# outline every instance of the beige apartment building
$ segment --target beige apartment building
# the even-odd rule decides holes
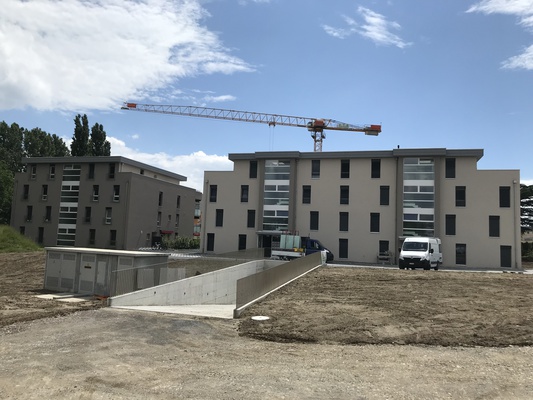
[[[26,172],[16,173],[12,207],[11,226],[43,246],[67,246],[130,250],[153,246],[165,237],[173,238],[178,236],[193,237],[195,220],[199,218],[199,205],[202,194],[194,189],[180,185],[186,177],[120,156],[100,157],[51,157],[25,158]]]
[[[234,166],[233,171],[205,171],[202,211],[201,249],[207,252],[222,253],[253,248],[269,248],[286,231],[318,239],[333,252],[337,261],[375,263],[379,254],[388,253],[396,263],[399,248],[406,236],[440,237],[442,241],[443,266],[498,267],[515,269],[521,267],[519,170],[477,170],[477,163],[483,155],[482,149],[447,149],[443,148],[397,149],[387,151],[305,152],[262,152],[228,155]]]

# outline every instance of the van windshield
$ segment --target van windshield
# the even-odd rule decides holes
[[[428,247],[428,243],[422,242],[404,242],[403,246],[403,250],[406,251],[427,251]]]

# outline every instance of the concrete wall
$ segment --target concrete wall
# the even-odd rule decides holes
[[[108,306],[150,306],[181,305],[222,304],[236,304],[236,290],[237,280],[250,275],[258,273],[279,265],[284,262],[277,260],[257,260],[216,271],[150,288],[110,298],[108,302]]]

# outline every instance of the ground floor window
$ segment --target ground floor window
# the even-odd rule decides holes
[[[213,233],[207,233],[207,240],[206,251],[214,251],[215,238],[215,234]]]
[[[466,244],[456,244],[456,264],[461,265],[466,265]]]
[[[512,247],[510,246],[503,245],[501,246],[500,247],[500,251],[501,267],[504,268],[511,268],[512,266]]]
[[[339,258],[348,258],[348,239],[339,238]]]
[[[247,239],[245,234],[239,234],[238,239],[238,250],[245,250],[246,248],[246,239]]]

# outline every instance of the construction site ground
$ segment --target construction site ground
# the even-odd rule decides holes
[[[323,267],[293,282],[251,307],[237,320],[219,319],[108,308],[102,299],[89,297],[80,302],[43,299],[44,252],[0,254],[0,398],[162,399],[171,398],[204,399],[313,399],[317,398],[402,399],[530,399],[533,395],[533,275],[514,273],[416,271],[387,268]],[[189,263],[200,272],[227,266],[228,260],[200,259]]]

